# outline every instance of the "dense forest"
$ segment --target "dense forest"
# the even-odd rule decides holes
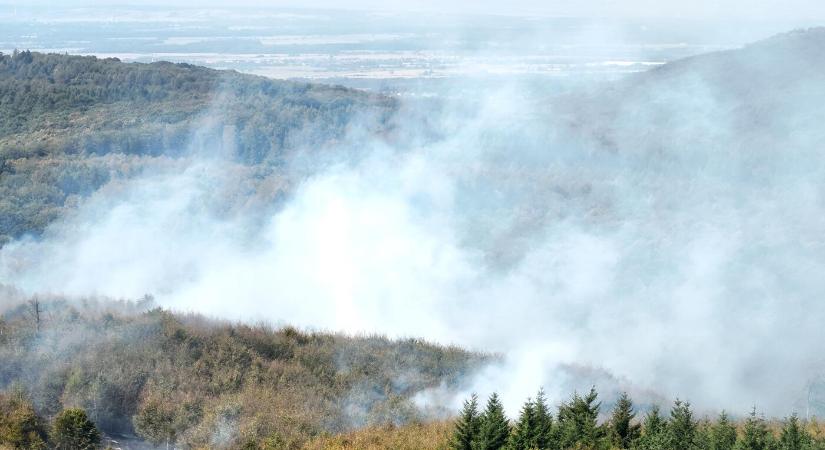
[[[193,154],[219,156],[239,165],[267,167],[274,172],[303,150],[318,152],[346,139],[351,131],[378,133],[389,129],[395,100],[341,87],[272,80],[230,71],[219,71],[191,65],[160,62],[150,64],[124,63],[114,59],[39,53],[24,51],[0,56],[0,244],[28,233],[38,235],[50,222],[75,207],[85,197],[112,180],[131,177],[147,169],[155,170],[174,163],[169,160]]]
[[[459,450],[604,449],[675,450],[809,450],[825,448],[825,428],[815,420],[803,421],[794,413],[781,422],[769,421],[757,413],[755,406],[744,419],[736,420],[723,410],[715,419],[697,417],[689,402],[676,399],[667,415],[662,413],[660,407],[655,405],[643,416],[638,417],[633,402],[626,392],[621,394],[612,409],[603,417],[595,387],[585,394],[574,393],[568,401],[561,403],[554,415],[541,389],[534,399],[528,399],[521,409],[517,420],[511,422],[504,414],[500,399],[493,393],[482,410],[475,395],[465,401],[460,417],[455,421],[448,448]]]
[[[424,389],[455,384],[490,358],[452,347],[441,347],[413,339],[393,341],[380,337],[353,337],[258,325],[229,324],[194,315],[180,315],[154,307],[150,298],[134,302],[108,302],[88,300],[73,304],[61,299],[35,299],[7,308],[0,317],[0,390],[7,391],[0,399],[0,447],[37,448],[36,442],[51,442],[48,425],[74,409],[81,409],[105,438],[135,437],[157,445],[169,443],[186,448],[298,448],[310,439],[372,425],[400,425],[425,420],[412,398]]]

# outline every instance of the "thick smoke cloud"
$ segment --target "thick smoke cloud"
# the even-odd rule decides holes
[[[823,368],[818,349],[825,315],[820,297],[825,290],[823,245],[822,134],[810,125],[810,94],[823,92],[814,84],[767,100],[726,90],[699,62],[657,72],[613,85],[554,95],[529,83],[478,86],[475,97],[458,96],[439,109],[413,111],[399,120],[413,145],[402,148],[358,134],[342,153],[358,152],[359,158],[330,165],[319,156],[318,170],[295,188],[287,200],[257,213],[221,216],[219,200],[233,186],[229,161],[208,157],[103,190],[88,200],[76,216],[54,226],[44,239],[13,242],[0,251],[0,281],[26,291],[136,298],[150,292],[164,306],[242,320],[261,320],[349,332],[415,336],[503,354],[503,361],[467,380],[467,391],[501,391],[512,414],[520,402],[543,385],[553,400],[594,383],[607,390],[627,389],[648,401],[686,397],[701,408],[743,411],[754,405],[777,416],[803,407],[810,381]],[[433,391],[420,395],[421,405],[454,404],[467,392]],[[769,48],[758,67],[783,65],[792,74],[798,61]],[[440,127],[435,134],[420,123],[426,116]]]

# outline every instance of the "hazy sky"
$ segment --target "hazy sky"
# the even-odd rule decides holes
[[[220,0],[150,0],[137,2],[128,0],[68,0],[62,5],[111,7],[117,5],[151,5],[201,7],[207,6],[235,7],[240,6],[257,7],[322,8],[402,11],[415,10],[504,14],[533,14],[622,17],[647,17],[717,18],[728,19],[742,18],[764,20],[825,20],[825,1],[821,0],[549,0],[545,1],[535,0],[348,0],[271,0],[267,1],[241,0],[232,1]],[[31,0],[28,4],[49,5],[53,2],[42,0]],[[0,0],[0,5],[10,7],[16,3],[5,0]]]

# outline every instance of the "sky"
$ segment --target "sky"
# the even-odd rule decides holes
[[[188,7],[263,7],[286,8],[318,8],[391,11],[396,12],[413,11],[475,13],[486,14],[537,14],[559,16],[650,18],[733,19],[764,20],[825,20],[825,1],[819,0],[595,0],[552,0],[548,1],[528,0],[511,0],[506,2],[495,0],[351,0],[344,2],[337,0],[271,0],[267,1],[239,0],[230,2],[223,0],[150,0],[138,2],[127,0],[102,1],[98,0],[67,0],[63,6],[82,6],[105,7],[128,5],[152,5]],[[28,5],[52,6],[53,2],[42,0],[30,0]],[[7,8],[16,6],[15,2],[3,0],[0,4]]]

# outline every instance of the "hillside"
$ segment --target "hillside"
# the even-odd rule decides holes
[[[823,266],[822,145],[825,141],[825,28],[782,35],[738,49],[684,59],[605,85],[524,100],[497,99],[433,148],[424,149],[411,172],[388,150],[390,163],[357,168],[353,184],[322,183],[321,188],[344,196],[311,195],[287,218],[285,238],[247,224],[276,217],[276,205],[307,177],[291,163],[307,151],[321,152],[347,140],[353,128],[381,135],[394,126],[394,101],[347,89],[282,82],[170,63],[141,64],[24,52],[4,57],[0,178],[0,243],[29,234],[38,237],[9,244],[11,275],[0,281],[0,410],[22,398],[46,421],[71,407],[82,407],[107,437],[199,448],[446,448],[453,422],[431,422],[414,400],[425,389],[474,382],[469,375],[494,357],[411,339],[394,340],[226,322],[157,308],[150,297],[129,303],[82,297],[113,284],[134,283],[171,306],[179,284],[188,287],[185,305],[200,311],[220,302],[221,311],[246,310],[246,317],[273,317],[313,325],[344,310],[370,329],[407,326],[417,334],[441,325],[468,340],[509,349],[545,382],[578,390],[578,383],[599,383],[607,403],[628,385],[642,391],[640,414],[656,397],[685,394],[700,405],[724,401],[739,407],[727,435],[745,437],[748,423],[781,440],[783,426],[756,416],[738,421],[753,401],[783,415],[802,405],[817,414],[817,343],[822,336],[819,274]],[[534,428],[566,434],[563,448],[611,448],[615,438],[595,396],[578,411],[588,418],[585,426],[553,397],[553,424]],[[85,217],[50,235],[49,223],[72,212],[97,191],[101,201]],[[143,188],[153,193],[146,207],[124,212],[101,228],[90,226],[115,205],[141,204]],[[638,449],[775,447],[693,446],[666,433]],[[678,401],[686,427],[709,439],[712,424]],[[57,292],[80,278],[71,299],[50,294],[37,300],[2,286]],[[153,216],[153,207],[186,187],[196,193]],[[199,160],[219,161],[219,169],[198,167],[182,176],[175,171]],[[818,448],[825,448],[822,426],[806,422]],[[142,178],[137,194],[121,188],[142,174],[174,175]],[[542,355],[544,344],[564,346],[562,357]],[[234,215],[231,227],[208,227],[214,218]],[[84,232],[107,237],[90,245],[55,245],[86,243]],[[307,305],[308,314],[289,316],[291,304]],[[518,369],[495,390],[524,379]],[[263,255],[226,250],[264,246]],[[425,128],[412,119],[407,125],[411,135]],[[416,118],[445,118],[424,108]],[[222,236],[252,235],[240,245]],[[346,308],[330,306],[345,290]],[[434,179],[435,193],[418,189]],[[646,423],[640,436],[657,436]]]
[[[322,333],[306,333],[289,327],[277,329],[264,325],[229,324],[194,315],[179,315],[154,307],[150,298],[136,302],[86,301],[72,303],[59,299],[40,299],[40,325],[32,315],[33,303],[10,304],[0,317],[0,391],[23,387],[39,414],[48,419],[67,407],[81,407],[107,436],[133,436],[158,444],[169,441],[188,448],[219,446],[239,447],[245,442],[277,440],[292,449],[310,438],[371,425],[404,424],[424,418],[412,400],[417,392],[442,385],[456,385],[462,376],[478,367],[488,358],[452,347],[442,347],[412,339],[393,341],[380,337],[354,337]]]
[[[821,106],[825,98],[825,86],[822,82],[822,74],[825,70],[825,27],[794,31],[769,38],[740,48],[695,56],[675,61],[642,73],[636,74],[585,95],[570,95],[552,106],[569,119],[570,131],[578,136],[590,136],[589,144],[612,150],[690,155],[697,151],[706,152],[720,151],[747,154],[754,158],[780,151],[789,155],[815,152],[825,137],[821,124],[825,119],[825,111]]]
[[[161,62],[149,64],[123,63],[115,59],[23,52],[0,56],[0,244],[28,233],[39,234],[50,222],[69,211],[86,196],[113,179],[132,177],[147,167],[157,168],[171,163],[167,160],[194,154],[218,155],[240,165],[269,167],[273,170],[289,162],[295,153],[306,149],[317,152],[344,139],[353,128],[374,132],[386,129],[395,104],[391,99],[344,88],[274,80],[227,71],[219,71],[190,65]]]

